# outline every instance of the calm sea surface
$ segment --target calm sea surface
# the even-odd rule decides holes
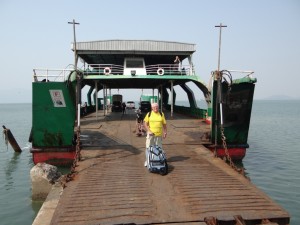
[[[268,101],[256,100],[253,106],[250,131],[249,136],[249,143],[250,147],[244,160],[243,164],[252,182],[266,193],[274,200],[290,213],[292,218],[291,225],[300,225],[300,219],[300,139],[300,101]],[[23,151],[21,154],[15,153],[10,145],[6,146],[3,137],[0,142],[0,224],[5,225],[28,225],[32,223],[42,203],[31,201],[31,191],[30,170],[33,166],[28,139],[31,127],[31,104],[0,104],[0,123],[10,129]]]

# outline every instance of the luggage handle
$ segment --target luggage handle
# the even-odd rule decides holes
[[[160,156],[158,155],[162,154],[162,152],[161,148],[157,147],[159,148],[150,147],[150,152],[157,156]]]

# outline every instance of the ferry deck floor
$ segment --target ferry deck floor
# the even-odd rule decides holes
[[[166,112],[168,135],[162,144],[167,156],[169,167],[169,173],[164,176],[158,174],[150,173],[144,165],[145,157],[145,136],[137,137],[135,133],[135,114],[133,110],[128,110],[126,114],[114,112],[104,117],[101,110],[96,119],[95,113],[89,115],[81,120],[82,159],[76,168],[78,173],[72,181],[68,182],[60,198],[50,224],[57,225],[110,224],[215,224],[210,221],[204,222],[205,218],[215,217],[219,224],[244,224],[237,223],[234,217],[240,215],[247,224],[261,224],[263,219],[268,219],[276,224],[289,224],[289,214],[265,194],[254,186],[251,182],[228,166],[223,160],[213,157],[212,153],[203,146],[206,141],[205,134],[210,128],[203,120],[189,118],[175,113],[171,120]]]

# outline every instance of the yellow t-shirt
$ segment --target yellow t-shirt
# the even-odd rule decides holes
[[[162,117],[161,115],[158,111],[156,114],[153,110],[149,118],[149,113],[145,116],[144,121],[149,124],[150,130],[155,136],[162,136],[163,129],[163,125],[166,125],[166,120],[163,113],[162,112]]]

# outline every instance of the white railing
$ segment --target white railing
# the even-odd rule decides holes
[[[36,82],[60,81],[63,82],[67,80],[69,75],[71,71],[74,71],[74,69],[67,68],[65,69],[48,69],[40,68],[36,68],[34,69],[33,70],[33,81]]]
[[[122,65],[108,64],[89,64],[89,66],[84,71],[84,75],[119,75],[123,75],[123,72],[124,68]]]
[[[33,69],[33,78],[34,82],[39,82],[58,81],[63,82],[67,80],[71,72],[74,71],[74,66],[70,64],[64,69],[51,69],[37,68]],[[184,65],[164,64],[157,64],[155,65],[147,65],[145,69],[147,75],[158,75],[162,76],[167,75],[178,75],[182,76],[189,75],[195,75],[194,69],[188,65]],[[86,68],[82,68],[80,69],[85,76],[94,75],[132,75],[130,74],[124,74],[124,66],[120,65],[110,64],[91,64]],[[135,74],[138,75],[140,74]]]
[[[251,78],[252,78],[252,73],[253,75],[254,71],[242,70],[226,70],[232,73],[240,73],[247,74],[245,75]]]
[[[157,65],[152,65],[146,66],[146,70],[148,75],[195,75],[193,68],[188,65],[183,65],[165,64],[155,64]]]
[[[145,69],[146,69],[147,76],[148,75],[162,75],[160,76],[167,75],[195,75],[195,73],[194,68],[189,65],[179,65],[179,66],[172,64],[158,64],[154,65],[147,65]],[[84,75],[131,75],[129,74],[124,74],[124,66],[120,65],[110,64],[89,64],[87,68],[83,70]]]

